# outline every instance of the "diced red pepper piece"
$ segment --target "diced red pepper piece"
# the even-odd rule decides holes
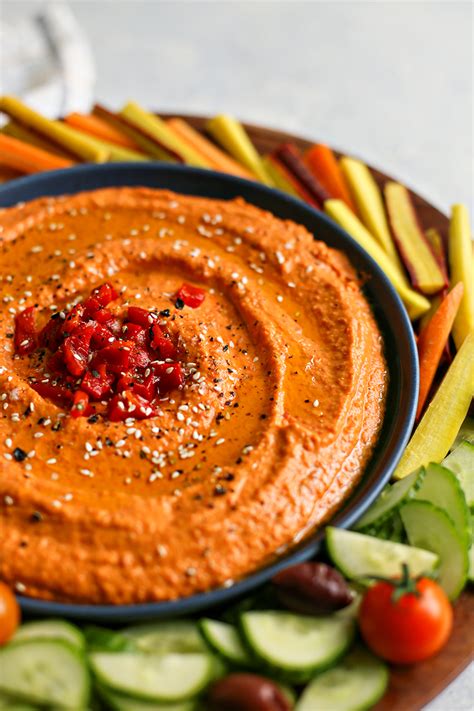
[[[50,400],[57,405],[65,406],[72,401],[73,395],[72,391],[65,386],[64,384],[54,380],[47,379],[31,383],[31,387],[41,396],[46,399]]]
[[[198,287],[192,285],[187,283],[183,283],[177,293],[177,298],[182,300],[186,306],[193,308],[198,308],[203,302],[205,298],[205,292],[202,288]]]
[[[124,326],[122,330],[123,335],[125,339],[134,341],[137,344],[141,346],[146,346],[148,338],[148,333],[149,329],[132,322],[127,322]]]
[[[20,355],[26,355],[33,352],[36,348],[38,341],[34,317],[35,307],[31,306],[18,313],[15,318],[15,324],[14,343],[16,352]]]
[[[101,349],[107,346],[116,339],[115,338],[109,329],[105,325],[95,322],[91,322],[87,325],[91,325],[93,329],[91,340],[91,344],[94,348]]]
[[[128,390],[121,395],[117,395],[113,397],[109,404],[108,411],[108,417],[113,422],[123,421],[130,417],[137,419],[145,419],[152,416],[156,413],[154,409],[149,402],[139,395],[133,393],[132,391]]]
[[[94,400],[102,400],[111,393],[111,387],[114,380],[114,376],[105,372],[101,374],[98,370],[88,371],[83,377],[81,385],[81,389],[89,395]],[[103,367],[103,371],[105,371],[105,367]]]
[[[94,320],[102,324],[107,324],[114,319],[114,315],[109,309],[105,308],[100,308],[94,315]]]
[[[148,352],[145,349],[135,345],[130,354],[129,364],[131,368],[146,368],[152,359]]]
[[[135,346],[132,341],[115,341],[97,352],[92,362],[91,366],[95,368],[102,363],[106,364],[108,370],[114,373],[120,373],[128,370],[130,361],[131,353]]]
[[[114,287],[110,283],[106,282],[98,287],[94,288],[91,293],[91,298],[96,299],[99,304],[102,308],[107,306],[110,302],[118,298],[118,294]]]
[[[101,305],[97,298],[92,297],[94,296],[90,296],[83,302],[84,312],[84,318],[95,318],[95,314],[101,309]]]
[[[88,361],[89,347],[90,344],[81,337],[73,335],[66,338],[63,345],[63,357],[65,366],[70,374],[77,377],[83,374],[86,369]]]
[[[58,314],[48,320],[48,321],[40,332],[38,338],[39,345],[43,347],[47,348],[51,351],[56,351],[60,345],[63,339],[61,332],[63,322]]]
[[[115,390],[119,394],[131,388],[134,382],[134,376],[130,373],[123,373],[119,378],[116,385]]]
[[[114,317],[107,322],[107,327],[113,335],[117,336],[117,337],[121,335],[122,329],[122,322],[119,318],[114,316]]]
[[[66,317],[62,322],[61,332],[65,337],[73,334],[76,328],[83,322],[84,316],[84,308],[83,304],[77,304],[70,310]]]
[[[149,311],[145,309],[140,307],[130,306],[128,309],[128,321],[132,322],[145,328],[149,328],[153,324],[156,319],[156,315]]]
[[[157,396],[158,392],[158,385],[159,381],[157,377],[154,373],[150,373],[144,380],[142,383],[138,382],[133,383],[130,389],[136,394],[138,394],[149,402],[150,402]]]
[[[167,337],[163,336],[153,340],[152,347],[156,349],[160,358],[163,359],[175,359],[177,355],[177,350],[175,346],[171,340]]]
[[[184,384],[184,373],[180,363],[174,362],[176,363],[152,363],[153,372],[156,374],[159,379],[158,387],[160,394],[166,394],[175,389],[181,388]]]
[[[77,390],[74,394],[73,401],[70,413],[72,417],[76,418],[83,416],[88,416],[92,410],[91,406],[89,404],[89,395],[81,390]]]

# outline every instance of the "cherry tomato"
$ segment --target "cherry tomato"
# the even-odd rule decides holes
[[[10,588],[4,583],[0,581],[0,645],[4,644],[12,637],[18,626],[20,621],[20,610],[16,599]]]
[[[440,586],[430,578],[409,579],[408,572],[404,571],[403,580],[381,581],[376,583],[366,592],[361,605],[358,619],[361,633],[368,646],[379,656],[390,662],[401,664],[409,664],[422,661],[436,654],[446,643],[452,630],[453,618],[452,607],[446,595]]]

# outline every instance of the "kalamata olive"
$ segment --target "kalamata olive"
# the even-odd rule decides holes
[[[325,563],[317,562],[307,562],[291,566],[278,573],[273,579],[281,603],[293,611],[304,614],[322,614],[337,610],[347,606],[352,602],[352,596],[349,586],[341,574],[335,569]]]
[[[209,711],[247,711],[291,711],[291,704],[273,681],[258,675],[249,673],[233,673],[215,683],[210,690],[208,697]]]

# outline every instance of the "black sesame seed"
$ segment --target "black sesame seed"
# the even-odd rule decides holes
[[[175,307],[180,310],[181,310],[184,308],[184,304],[185,305],[183,300],[179,298],[177,298],[175,302]]]
[[[43,515],[38,511],[34,511],[31,516],[31,521],[37,523],[35,522],[39,522],[43,520]]]
[[[164,309],[159,312],[159,315],[166,318],[170,316],[170,310],[168,309]]]
[[[90,416],[87,421],[88,421],[88,423],[92,424],[96,423],[99,419],[99,416],[96,414],[94,414]]]
[[[27,453],[22,449],[18,447],[13,451],[13,455],[14,459],[18,462],[21,462],[25,460],[27,456]]]
[[[214,488],[214,495],[216,496],[220,496],[225,495],[225,494],[227,490],[225,487],[220,484],[217,484]]]

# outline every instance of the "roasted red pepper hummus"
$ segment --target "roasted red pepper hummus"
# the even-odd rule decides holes
[[[125,603],[170,599],[229,584],[254,570],[330,517],[358,481],[375,443],[383,417],[387,377],[381,336],[346,257],[318,242],[302,226],[280,220],[242,201],[222,202],[139,188],[120,188],[36,201],[0,212],[0,498],[1,528],[0,577],[30,597],[97,603]]]

